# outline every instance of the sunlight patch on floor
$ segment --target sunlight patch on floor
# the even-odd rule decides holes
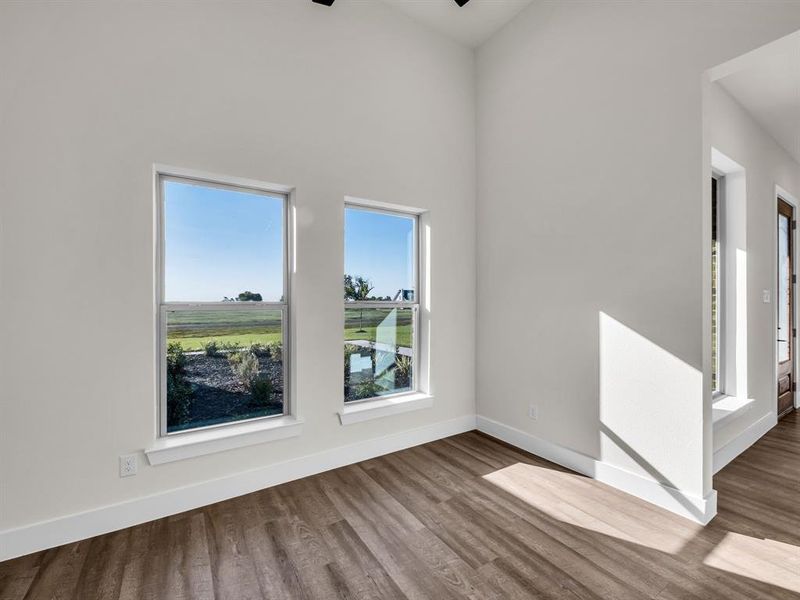
[[[800,593],[800,547],[785,543],[767,539],[760,539],[732,532],[728,532],[722,540],[703,561],[705,565],[792,591]]]
[[[679,527],[653,527],[651,523],[632,515],[643,515],[642,502],[630,497],[631,510],[626,510],[625,500],[601,484],[583,476],[554,469],[521,463],[517,463],[482,476],[485,480],[528,504],[533,508],[565,523],[634,544],[673,554],[678,553],[696,534],[700,526],[685,526],[681,518]],[[664,514],[662,518],[671,522],[680,518]]]

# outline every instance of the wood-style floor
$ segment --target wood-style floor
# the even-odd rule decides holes
[[[460,435],[125,530],[0,563],[0,598],[8,600],[52,598],[105,599],[417,598],[439,600],[454,598],[540,598],[613,600],[633,598],[723,600],[800,598],[800,423],[795,412],[715,477],[720,513],[706,529],[588,478],[582,477],[474,432]]]

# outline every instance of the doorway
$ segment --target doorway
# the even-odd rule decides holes
[[[796,281],[793,256],[794,232],[796,225],[793,206],[779,196],[777,215],[777,296],[776,300],[777,308],[777,413],[780,418],[791,412],[794,407],[794,392],[796,388],[794,364],[796,329],[794,318],[794,288]]]

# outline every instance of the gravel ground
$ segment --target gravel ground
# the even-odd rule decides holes
[[[267,357],[259,357],[259,374],[268,376],[273,385],[273,392],[269,404],[265,406],[254,406],[251,395],[244,388],[233,373],[225,353],[212,357],[200,353],[186,355],[186,376],[193,390],[193,394],[187,426],[196,427],[202,424],[212,424],[235,420],[283,413],[283,390],[282,363]]]

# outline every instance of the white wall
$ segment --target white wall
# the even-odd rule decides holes
[[[734,439],[766,415],[776,411],[775,387],[775,303],[766,304],[762,302],[762,290],[770,290],[773,298],[777,298],[775,282],[776,214],[775,186],[778,185],[796,198],[800,198],[800,165],[763,130],[752,117],[717,82],[709,86],[707,116],[712,146],[743,167],[745,172],[746,206],[747,306],[746,316],[747,338],[747,389],[741,393],[755,401],[755,405],[741,416],[725,424],[714,436],[714,450],[719,449]]]
[[[704,157],[702,110],[703,71],[800,27],[800,4],[780,2],[628,3],[579,1],[535,3],[478,51],[478,272],[477,385],[478,414],[698,497],[711,494],[710,357],[708,350],[708,248],[702,232],[711,219],[705,203],[709,159]],[[538,421],[526,418],[530,402],[539,406]]]
[[[138,3],[0,3],[0,340],[2,407],[0,445],[0,531],[209,480],[349,444],[474,414],[475,232],[474,58],[471,52],[424,29],[378,2],[338,1],[333,10],[305,1]],[[306,423],[301,437],[149,468],[142,459],[137,477],[119,479],[117,455],[148,448],[155,435],[153,284],[153,218],[152,171],[154,162],[296,186],[298,220],[296,294],[297,400]],[[342,400],[342,344],[343,202],[345,195],[430,209],[432,232],[432,374],[433,408],[342,428],[336,415]]]
[[[419,27],[377,2],[337,1],[335,11],[305,1],[226,3],[1,3],[0,8],[0,387],[0,531],[199,483],[474,413],[476,392],[471,369],[477,363],[479,414],[598,460],[701,496],[710,492],[710,436],[707,269],[707,159],[702,136],[701,75],[705,69],[800,27],[800,5],[788,3],[654,3],[536,2],[478,52],[476,156],[473,54]],[[149,447],[155,434],[153,304],[152,163],[156,162],[298,186],[297,399],[307,423],[302,437],[155,467],[142,466],[136,478],[118,479],[117,455]],[[430,208],[432,235],[432,409],[342,428],[334,415],[341,402],[341,346],[342,202],[345,195]],[[753,390],[766,390],[764,375],[752,372]],[[539,421],[526,419],[529,403],[539,406]],[[478,263],[476,361],[476,234]],[[766,287],[759,271],[751,289]]]

